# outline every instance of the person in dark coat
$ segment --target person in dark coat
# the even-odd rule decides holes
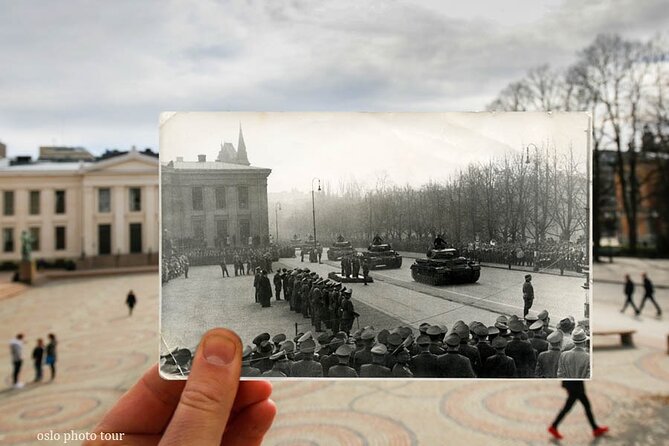
[[[320,356],[320,362],[323,368],[323,373],[325,377],[329,376],[329,369],[339,363],[338,359],[335,353],[340,346],[344,344],[344,340],[342,338],[334,337],[328,344],[324,350],[326,350],[327,354],[323,352],[324,351],[319,352]]]
[[[257,294],[258,292],[258,300],[263,308],[270,307],[271,305],[270,301],[272,296],[272,288],[269,279],[267,278],[267,274],[265,270],[261,270],[260,275],[258,281]]]
[[[323,377],[323,369],[321,364],[314,360],[315,343],[312,339],[308,339],[300,344],[300,351],[302,359],[294,363],[291,368],[291,377]]]
[[[335,356],[338,362],[337,364],[330,367],[327,376],[331,378],[356,378],[359,376],[353,368],[349,366],[351,350],[351,346],[347,345],[340,345],[335,352],[334,356]]]
[[[557,376],[558,364],[561,353],[561,346],[563,335],[560,330],[556,330],[548,336],[547,340],[550,346],[548,350],[543,352],[538,355],[535,373],[535,377],[540,378],[556,378]]]
[[[363,274],[364,284],[366,287],[368,279],[370,267],[369,265],[369,261],[367,258],[363,258],[362,263],[362,270]]]
[[[405,348],[401,348],[399,352],[395,355],[396,361],[394,365],[391,370],[391,376],[401,378],[411,378],[414,376],[409,366],[409,362],[411,359],[409,352]]]
[[[641,313],[646,302],[649,299],[656,309],[656,315],[658,318],[662,316],[662,311],[660,307],[657,303],[654,298],[654,287],[652,283],[645,272],[642,275],[644,286],[644,297],[639,306],[638,313],[639,314]]]
[[[522,288],[524,304],[524,311],[523,316],[525,317],[528,313],[533,303],[534,296],[534,292],[533,287],[531,282],[532,278],[530,274],[525,275],[525,282]]]
[[[529,328],[530,330],[530,336],[528,340],[535,351],[535,355],[537,356],[543,352],[547,351],[549,347],[549,343],[543,337],[544,335],[542,329],[543,329],[543,325],[542,321],[538,320],[532,323]]]
[[[353,361],[354,367],[357,372],[360,372],[362,365],[371,364],[373,360],[373,356],[371,351],[374,345],[375,341],[375,334],[373,330],[368,329],[363,331],[361,338],[363,340],[364,346],[363,350],[359,351],[354,354]]]
[[[260,369],[251,366],[251,358],[253,351],[250,346],[246,346],[243,351],[242,361],[241,376],[244,377],[257,377],[261,376],[262,371],[261,373]]]
[[[279,270],[278,269],[273,278],[275,289],[276,292],[275,297],[277,301],[281,300],[281,298],[280,298],[283,282],[283,275],[281,271]],[[284,296],[285,298],[285,293]]]
[[[474,378],[475,374],[471,365],[470,359],[459,353],[460,337],[454,333],[450,333],[445,340],[447,348],[446,353],[438,357],[437,362],[440,377],[449,378]]]
[[[521,339],[523,328],[523,324],[519,321],[511,321],[509,325],[513,338],[508,344],[505,351],[507,355],[513,359],[516,366],[516,377],[525,378],[530,378],[534,376],[536,361],[535,352],[530,343]]]
[[[360,368],[360,377],[377,378],[386,378],[392,376],[390,369],[385,366],[385,357],[387,353],[387,347],[382,344],[376,344],[371,350],[372,360],[372,364],[363,364]]]
[[[354,307],[351,301],[351,290],[343,289],[342,293],[343,299],[340,308],[340,330],[344,332],[348,335],[352,328],[355,315]]]
[[[131,289],[127,295],[126,302],[126,304],[129,309],[129,316],[131,316],[134,308],[137,302],[136,296],[132,290]]]
[[[422,378],[433,378],[438,376],[437,355],[432,354],[429,350],[430,344],[430,338],[426,335],[420,335],[416,341],[420,351],[410,359],[410,367],[414,375],[414,376]]]
[[[51,380],[55,379],[56,369],[55,365],[57,357],[57,343],[55,335],[52,333],[48,333],[49,342],[46,347],[46,364],[49,365],[51,373]]]
[[[221,257],[220,265],[222,273],[222,277],[230,277],[227,267],[226,262],[225,255],[224,253]]]
[[[287,361],[286,356],[286,352],[283,350],[281,350],[269,357],[272,362],[272,367],[270,370],[266,371],[261,374],[262,377],[280,377],[284,378],[290,375],[285,373],[285,369],[280,361]]]
[[[478,350],[480,359],[480,367],[479,371],[475,371],[479,377],[486,377],[487,373],[485,367],[487,359],[496,353],[494,348],[488,343],[487,338],[489,335],[489,328],[482,324],[478,324],[471,328],[474,335],[475,342],[474,347]]]
[[[360,268],[361,266],[359,257],[356,255],[354,255],[351,260],[351,264],[352,274],[354,278],[358,278],[358,277],[360,273]]]
[[[481,370],[481,359],[477,348],[468,344],[470,335],[470,328],[462,321],[457,321],[453,327],[453,332],[460,337],[460,343],[458,351],[461,355],[466,356],[470,361],[472,368],[477,376]]]
[[[488,358],[485,365],[486,374],[488,378],[512,378],[516,376],[516,367],[513,359],[509,357],[505,354],[505,349],[507,345],[506,339],[502,336],[498,336],[492,340],[492,347],[496,350],[496,354]]]
[[[40,337],[37,341],[37,344],[32,353],[32,357],[34,365],[35,371],[35,375],[34,382],[40,382],[43,376],[42,371],[44,351],[44,345],[43,341]]]
[[[558,429],[559,424],[566,415],[571,409],[576,401],[580,401],[584,408],[587,417],[593,431],[593,437],[599,437],[607,433],[610,429],[606,426],[600,426],[596,423],[592,412],[590,403],[585,391],[584,381],[563,381],[562,386],[568,392],[568,397],[563,408],[558,414],[556,418],[547,431],[555,438],[559,440],[563,438]]]
[[[311,320],[316,332],[322,332],[321,315],[322,315],[323,299],[322,282],[317,282],[312,289],[310,293],[311,311]]]
[[[438,325],[433,325],[428,327],[426,332],[429,337],[431,341],[430,352],[438,356],[444,355],[445,351],[442,347],[443,345],[442,340],[443,342],[444,331]]]
[[[640,311],[636,306],[632,298],[634,291],[635,286],[630,277],[628,273],[625,276],[624,293],[626,297],[625,303],[620,311],[623,314],[628,305],[631,305],[635,313],[635,315],[639,315]]]

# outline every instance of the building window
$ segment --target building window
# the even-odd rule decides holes
[[[3,196],[3,215],[8,216],[14,215],[14,191],[4,191]]]
[[[248,207],[248,188],[245,186],[239,186],[238,189],[238,198],[239,208],[242,209],[247,209]]]
[[[130,241],[130,253],[142,253],[142,223],[132,223],[129,225]]]
[[[193,210],[195,210],[199,211],[203,210],[203,192],[202,187],[193,187],[192,190],[192,205]]]
[[[111,190],[108,188],[99,188],[98,191],[98,213],[107,213],[111,212]]]
[[[218,187],[215,189],[216,203],[216,208],[219,209],[224,209],[226,206],[226,191],[225,187]]]
[[[66,191],[64,190],[56,190],[55,193],[55,213],[58,214],[65,214],[66,212]]]
[[[29,211],[30,215],[39,215],[40,213],[40,191],[30,191],[29,194]]]
[[[239,228],[240,238],[242,243],[245,244],[249,243],[248,240],[250,236],[250,225],[249,221],[244,220],[240,220],[242,221],[239,221]]]
[[[3,251],[6,252],[14,252],[14,232],[13,228],[3,228]]]
[[[193,237],[198,240],[204,240],[204,221],[200,219],[193,219],[192,221],[193,233]]]
[[[141,188],[130,188],[129,191],[130,212],[137,212],[141,211]]]
[[[56,226],[55,229],[55,250],[65,250],[66,248],[66,227],[64,226]]]
[[[40,227],[31,227],[30,226],[29,231],[32,241],[32,250],[35,251],[40,251]]]
[[[227,240],[228,234],[227,227],[228,223],[227,220],[216,220],[216,246],[220,247],[227,245]]]

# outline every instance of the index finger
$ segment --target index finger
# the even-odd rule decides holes
[[[164,430],[172,415],[179,401],[180,396],[185,385],[185,381],[170,381],[160,378],[157,364],[154,364],[134,386],[127,391],[102,419],[95,429],[96,432],[123,432],[129,434],[157,434]]]

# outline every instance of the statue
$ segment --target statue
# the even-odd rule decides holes
[[[32,245],[34,241],[30,234],[24,230],[21,235],[21,241],[22,245],[21,249],[22,257],[22,261],[27,262],[31,261]]]

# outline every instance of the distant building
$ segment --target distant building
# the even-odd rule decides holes
[[[83,147],[44,146],[39,146],[39,156],[38,161],[66,162],[81,161],[92,161],[96,158]]]
[[[29,231],[34,239],[33,258],[49,260],[86,258],[89,266],[109,266],[146,262],[146,254],[158,252],[159,243],[158,214],[158,158],[135,151],[123,155],[97,162],[38,161],[32,162],[24,156],[21,162],[10,162],[6,158],[0,160],[0,261],[18,261],[20,257],[22,231]]]
[[[205,155],[198,155],[198,161],[186,161],[181,157],[167,163],[162,163],[161,169],[162,207],[164,236],[172,240],[189,240],[206,247],[262,245],[268,243],[269,237],[267,191],[267,179],[272,169],[250,166],[241,128],[236,151],[231,143],[222,144],[216,161],[207,161]]]
[[[4,143],[0,142],[0,159],[6,158],[6,146]]]

